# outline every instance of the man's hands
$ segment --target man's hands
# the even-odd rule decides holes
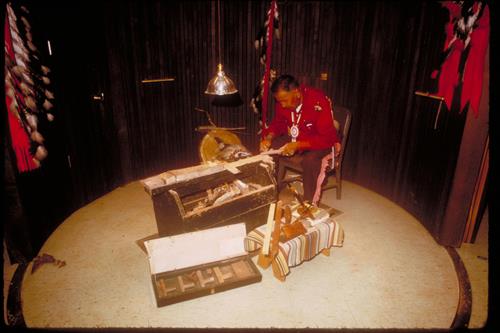
[[[260,152],[264,152],[269,150],[271,146],[273,136],[270,134],[268,134],[261,140],[260,145]]]
[[[298,141],[294,142],[290,142],[284,145],[280,148],[281,152],[281,155],[286,156],[293,156],[298,150],[305,149],[309,149],[310,147],[311,146],[307,143],[309,142],[301,141]],[[260,142],[260,146],[259,148],[261,153],[264,152],[268,151],[271,147],[271,145],[273,137],[270,133],[267,136],[263,138]]]
[[[295,154],[299,147],[299,142],[290,142],[286,144],[281,148],[283,149],[281,155],[286,156],[292,156]]]
[[[294,155],[297,150],[298,150],[300,146],[299,142],[289,142],[280,148],[281,152],[281,155],[286,156],[290,156]],[[260,152],[265,152],[269,150],[271,146],[272,139],[267,137],[260,141]]]
[[[287,156],[291,156],[295,154],[298,150],[307,150],[311,149],[311,144],[307,141],[297,141],[295,142],[290,142],[286,144],[282,147],[283,151],[282,150],[282,155]]]
[[[337,141],[334,145],[335,149],[335,157],[336,157],[340,156],[341,148],[342,147],[340,143],[338,142]]]
[[[271,146],[271,140],[267,139],[262,139],[260,143],[260,152],[263,152],[268,151]]]

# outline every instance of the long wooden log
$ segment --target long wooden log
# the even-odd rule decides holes
[[[266,227],[266,232],[265,232],[263,244],[262,249],[262,254],[267,256],[269,254],[269,250],[272,231],[273,221],[273,217],[275,213],[276,203],[271,203],[270,205],[268,217]]]
[[[257,262],[262,268],[267,269],[271,264],[276,256],[278,252],[279,246],[279,239],[281,223],[282,211],[282,202],[281,200],[277,202],[274,217],[274,223],[272,231],[271,230],[270,222],[268,223],[265,236],[268,240],[267,251],[267,255],[264,251],[264,246],[266,243],[266,238],[264,238],[264,243],[262,248]]]
[[[272,234],[271,249],[271,259],[274,259],[278,253],[279,245],[279,240],[281,227],[282,209],[282,202],[281,200],[277,203],[274,222],[274,229]]]

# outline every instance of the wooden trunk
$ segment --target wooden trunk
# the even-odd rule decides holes
[[[221,292],[261,281],[262,275],[244,249],[244,238],[246,234],[245,223],[240,223],[227,226],[146,241],[145,245],[148,253],[151,275],[152,286],[156,304],[159,307]]]
[[[277,197],[276,181],[273,176],[274,164],[271,157],[258,155],[240,160],[235,162],[212,165],[202,165],[169,171],[142,181],[145,189],[152,197],[159,236],[168,236],[242,222],[246,224],[248,231],[265,223],[270,203],[275,201]],[[201,208],[197,205],[207,198],[207,192],[238,180],[249,186],[249,190],[222,203]]]

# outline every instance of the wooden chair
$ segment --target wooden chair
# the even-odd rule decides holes
[[[322,191],[333,188],[336,188],[336,196],[339,201],[341,199],[342,183],[342,165],[351,122],[351,114],[350,110],[342,106],[335,106],[333,109],[334,116],[333,117],[335,126],[341,142],[341,152],[335,159],[335,165],[333,169],[331,169],[331,165],[327,168],[327,172],[322,187]],[[284,185],[297,181],[302,181],[302,172],[301,161],[302,157],[299,155],[295,155],[288,159],[282,159],[279,164],[277,178],[278,184],[278,188],[282,189]],[[335,174],[335,183],[328,185],[328,177]],[[296,171],[299,174],[285,177],[287,170]]]

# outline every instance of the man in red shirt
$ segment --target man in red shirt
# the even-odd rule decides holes
[[[331,152],[331,148],[335,145],[335,153],[340,152],[340,143],[333,122],[331,104],[325,95],[321,90],[302,85],[291,75],[282,75],[273,82],[271,90],[276,102],[274,118],[268,128],[264,130],[264,137],[261,141],[260,146],[261,153],[271,148],[276,149],[282,148],[281,155],[277,160],[277,164],[282,159],[298,154],[302,154],[302,160],[304,196],[304,200],[311,202],[316,188],[316,182],[320,171],[322,158]]]

